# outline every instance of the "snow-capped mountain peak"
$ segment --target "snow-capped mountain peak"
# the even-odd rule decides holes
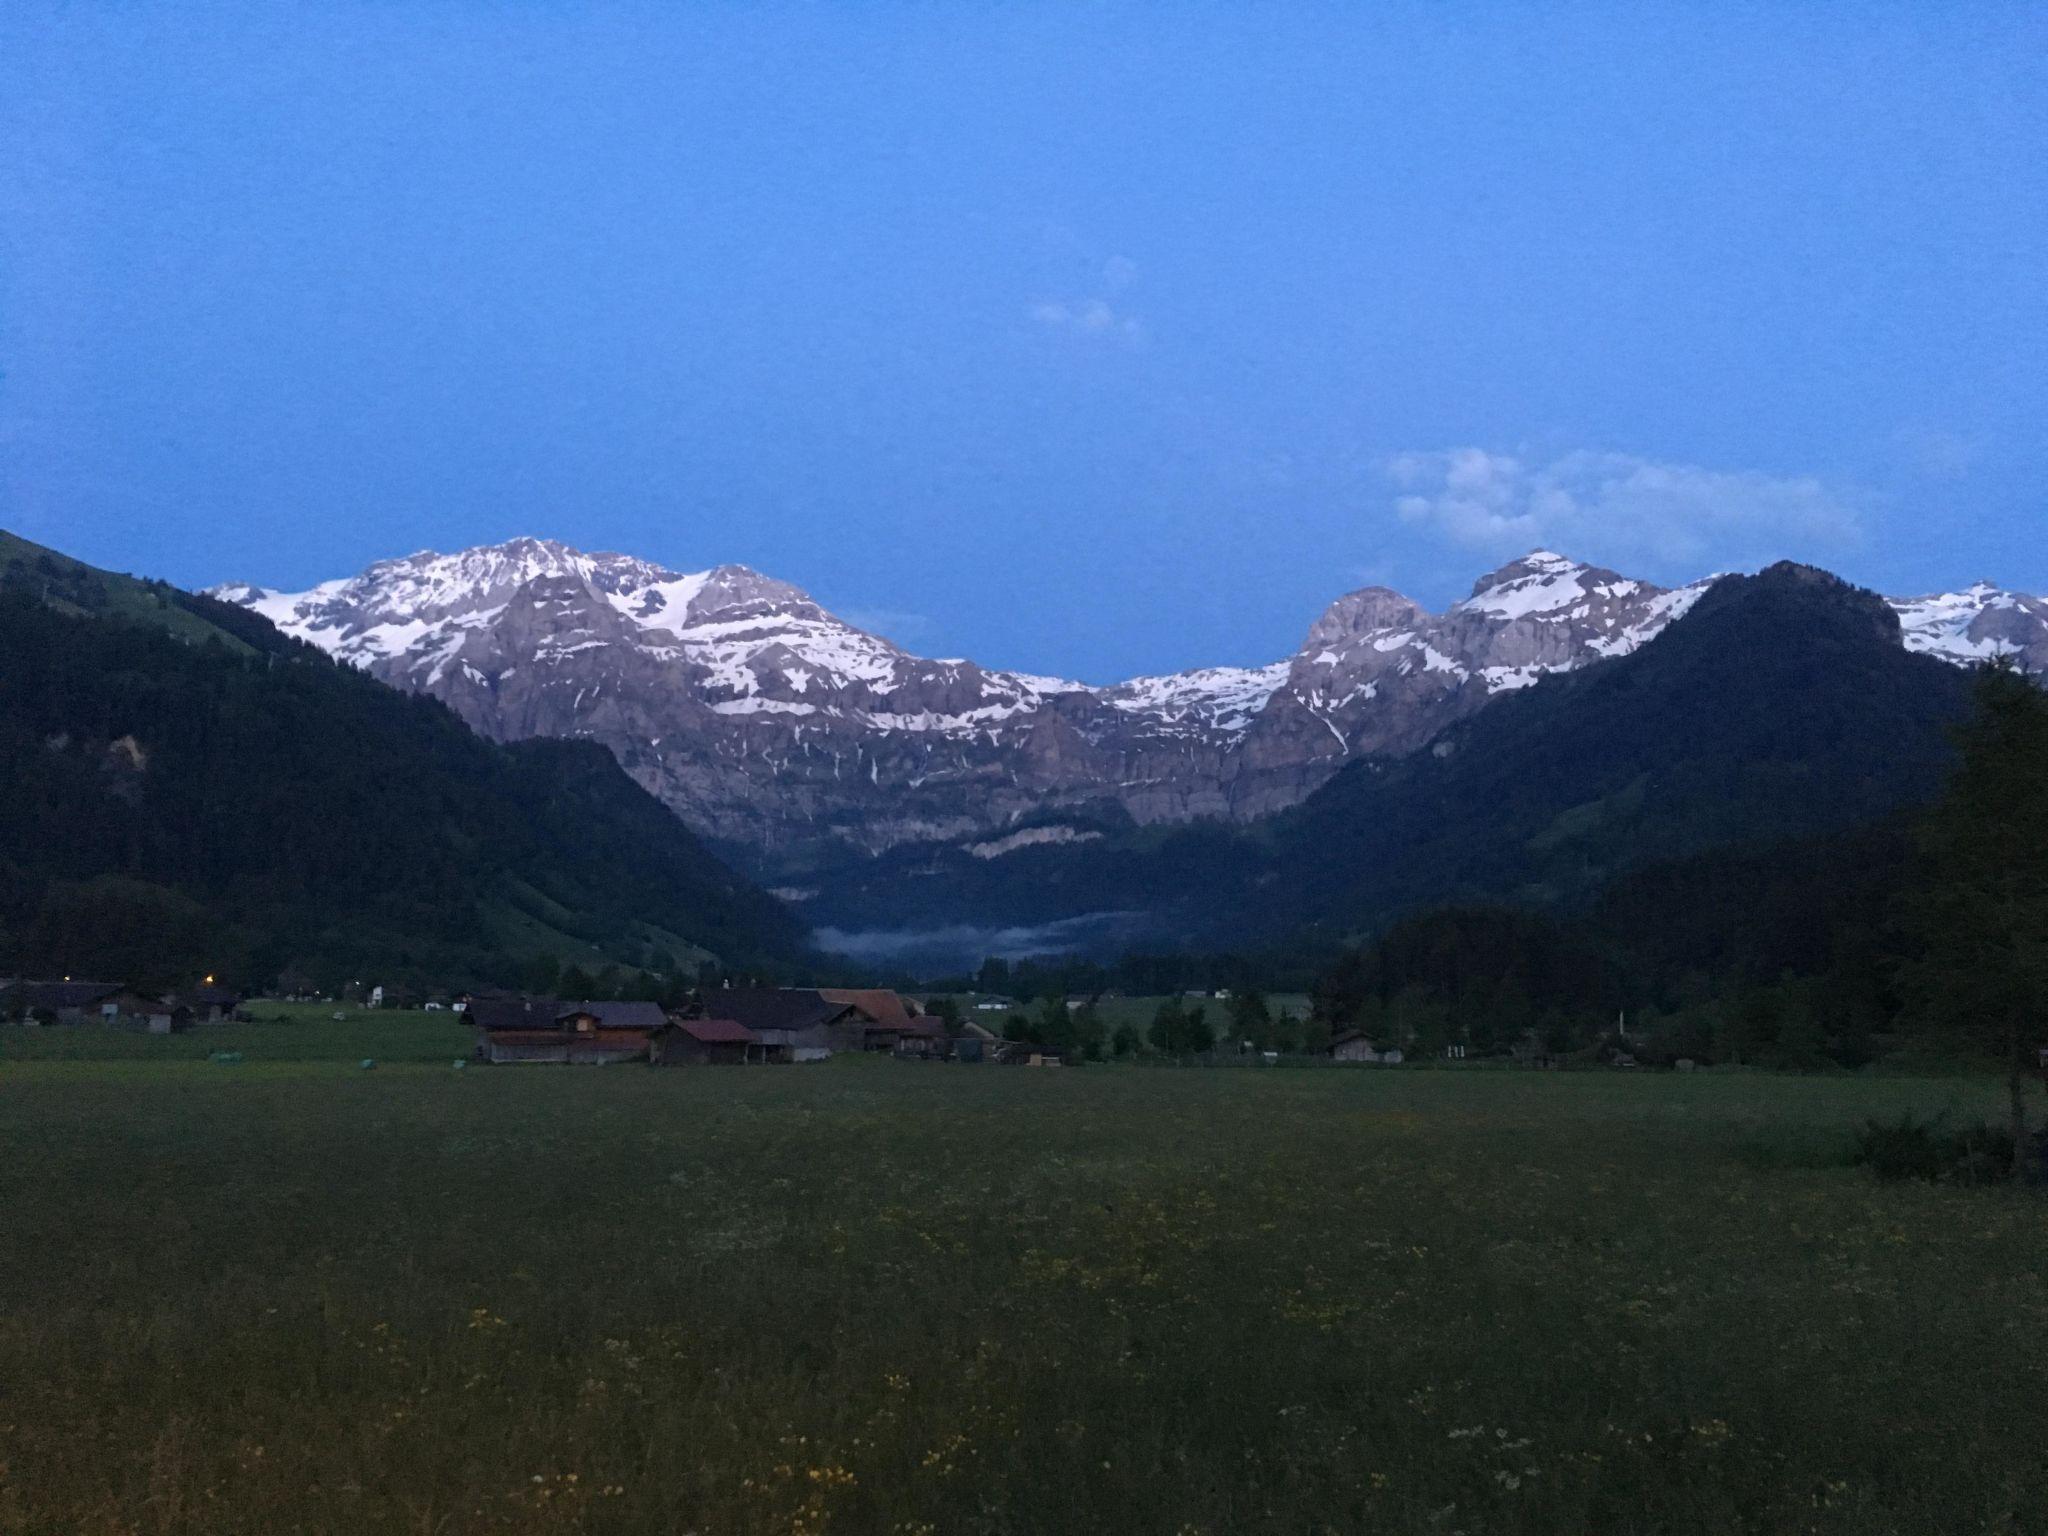
[[[1410,752],[1494,697],[1644,645],[1693,606],[1712,581],[1667,589],[1541,549],[1499,567],[1439,614],[1384,586],[1342,595],[1317,618],[1295,655],[1262,667],[1207,667],[1095,688],[1063,679],[916,656],[831,614],[800,588],[739,564],[683,572],[624,554],[583,552],[551,539],[524,538],[452,553],[419,552],[295,594],[239,584],[213,591],[396,685],[435,694],[490,736],[586,736],[606,743],[639,778],[703,830],[757,847],[839,838],[872,849],[903,841],[985,836],[1061,809],[1113,805],[1141,821],[1257,816],[1300,801],[1352,757]],[[2048,673],[2048,604],[1982,583],[1959,592],[1893,602],[1907,646],[1961,664],[2004,653]]]
[[[2007,655],[2027,671],[2048,674],[2048,600],[2003,590],[1988,581],[1980,581],[1958,592],[1892,600],[1906,648],[1963,664],[1971,664]]]

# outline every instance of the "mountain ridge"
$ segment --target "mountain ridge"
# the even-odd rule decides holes
[[[1350,761],[1411,753],[1487,703],[1547,676],[1635,650],[1686,612],[1712,579],[1668,589],[1541,549],[1476,579],[1471,594],[1438,614],[1384,586],[1342,594],[1315,619],[1295,654],[1264,666],[1203,668],[1096,686],[957,659],[927,659],[836,617],[796,586],[740,565],[684,572],[626,554],[585,553],[553,540],[523,538],[448,554],[422,551],[295,594],[236,582],[208,590],[390,683],[440,698],[474,728],[501,741],[547,735],[594,739],[691,825],[776,878],[902,845],[1000,838],[1052,813],[1106,816],[1142,825],[1257,820],[1300,803]],[[2048,602],[1982,583],[1960,592],[1890,600],[1905,647],[1963,665],[2003,651],[2029,670],[2048,673]]]
[[[1408,912],[1464,903],[1567,908],[1594,898],[1617,877],[1650,862],[1827,834],[1875,822],[1932,797],[1951,759],[1949,730],[1964,712],[1971,679],[1962,670],[1906,648],[1891,605],[1822,571],[1785,563],[1753,576],[1724,576],[1649,642],[1592,666],[1547,675],[1446,727],[1426,751],[1353,761],[1300,805],[1253,825],[1134,829],[1063,841],[1047,838],[989,862],[964,849],[897,850],[846,876],[815,904],[841,944],[859,953],[924,955],[963,913],[998,935],[1050,935],[1063,947],[1319,952],[1339,947]]]

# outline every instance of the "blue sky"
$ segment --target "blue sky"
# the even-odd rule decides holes
[[[1484,570],[1537,543],[1663,580],[1797,555],[1894,592],[1991,579],[2048,591],[2048,12],[2037,7],[1285,6],[54,6],[14,0],[0,20],[0,523],[99,563],[196,585],[236,577],[295,587],[392,555],[538,532],[692,568],[730,559],[773,571],[920,650],[1093,679],[1283,655],[1332,596],[1377,580],[1441,605]]]

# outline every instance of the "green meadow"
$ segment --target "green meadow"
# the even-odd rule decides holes
[[[1995,1112],[1996,1085],[1972,1079],[1122,1067],[1040,1070],[849,1060],[796,1069],[450,1068],[467,1036],[440,1016],[250,1025],[156,1041],[84,1031],[0,1031],[0,1533],[528,1532],[745,1533],[1955,1532],[2041,1530],[2048,1485],[2041,1435],[2048,1385],[2048,1205],[2019,1190],[1880,1184],[1843,1162],[1851,1131],[1869,1115]]]

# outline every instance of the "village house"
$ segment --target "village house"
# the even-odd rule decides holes
[[[0,986],[0,1019],[73,1025],[92,1023],[164,1034],[189,1026],[195,1011],[183,998],[163,996],[112,983],[64,981],[60,982],[23,981]]]
[[[10,983],[0,994],[0,1016],[13,1020],[70,1024],[105,1021],[111,1022],[112,1013],[107,1006],[125,990],[118,984],[78,981],[41,982],[24,980]]]
[[[942,1057],[946,1054],[946,1036],[941,1022],[925,1015],[896,992],[886,989],[826,989],[818,989],[821,998],[852,1007],[863,1021],[863,1050],[923,1058]]]
[[[167,1034],[189,1028],[195,1016],[191,1007],[176,998],[163,998],[129,989],[124,989],[101,1005],[102,1021],[113,1025],[143,1029],[152,1034]]]
[[[229,1021],[241,1004],[242,998],[232,990],[215,985],[209,982],[177,994],[174,1001],[190,1010],[192,1022],[199,1024],[221,1023]]]
[[[536,1063],[601,1064],[652,1059],[654,1042],[670,1022],[659,1004],[639,1001],[582,1002],[533,999],[473,1000],[465,1015],[476,1030],[476,1055],[491,1063]]]
[[[1379,1050],[1365,1032],[1353,1029],[1342,1032],[1333,1037],[1326,1053],[1335,1061],[1368,1063],[1397,1064],[1403,1060],[1403,1052],[1397,1047]]]

